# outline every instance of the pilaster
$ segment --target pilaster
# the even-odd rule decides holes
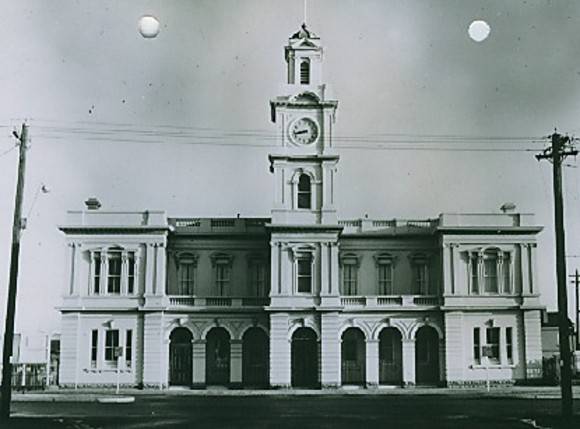
[[[526,374],[526,379],[538,379],[542,377],[542,358],[541,335],[541,316],[539,310],[534,310],[530,311],[525,311],[523,315],[524,325],[524,333],[523,337],[525,342],[524,346]]]
[[[205,375],[206,353],[206,340],[200,340],[193,340],[192,345],[192,386],[195,388],[200,388],[205,387],[206,382]]]
[[[238,339],[232,339],[230,342],[230,379],[231,387],[237,388],[241,388],[242,384],[242,340]]]
[[[377,387],[379,383],[379,340],[375,339],[366,339],[366,383],[367,387]]]
[[[464,372],[466,364],[465,357],[465,345],[463,340],[464,336],[464,317],[462,312],[449,312],[445,314],[445,360],[444,358],[446,382],[459,381],[464,380]]]
[[[414,386],[416,381],[415,372],[415,338],[404,338],[402,341],[402,350],[403,372],[403,382],[404,386],[410,387]]]
[[[337,311],[330,313],[322,313],[321,318],[321,383],[323,388],[336,387],[341,384],[340,345],[338,336],[339,322],[339,316]]]
[[[286,388],[291,386],[291,351],[290,342],[288,336],[288,313],[274,313],[270,315],[270,385],[273,387],[284,387]]]

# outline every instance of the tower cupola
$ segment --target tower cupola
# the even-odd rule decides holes
[[[285,48],[285,57],[287,65],[287,84],[292,87],[288,89],[295,93],[309,90],[316,93],[320,96],[323,94],[324,88],[322,77],[322,67],[323,49],[320,43],[320,38],[313,32],[308,29],[306,24],[302,24],[301,28],[289,38],[288,44]]]

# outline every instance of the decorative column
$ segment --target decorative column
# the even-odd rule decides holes
[[[153,243],[146,243],[146,255],[145,288],[145,296],[149,296],[153,295],[153,287],[155,268],[155,251]]]
[[[291,352],[290,341],[288,337],[288,326],[289,318],[287,313],[274,313],[270,315],[270,385],[273,387],[290,387],[291,383]]]
[[[165,243],[158,243],[156,246],[156,258],[155,256],[156,264],[156,273],[154,294],[157,296],[163,296],[165,292],[165,274],[166,264]]]
[[[271,279],[270,296],[279,295],[281,292],[281,275],[280,271],[281,253],[281,242],[270,242],[271,250]]]
[[[330,246],[330,263],[331,267],[330,276],[329,283],[330,281],[330,295],[340,297],[339,284],[339,261],[338,256],[339,244],[331,241]]]
[[[521,243],[520,246],[521,273],[521,294],[525,296],[530,294],[531,292],[530,288],[531,284],[530,278],[529,255],[528,250],[530,246],[526,243]]]
[[[230,342],[230,387],[235,388],[242,388],[242,339],[231,339]]]
[[[321,313],[321,384],[323,388],[331,388],[339,386],[341,382],[340,347],[340,342],[338,337],[339,321],[339,316],[337,311],[330,313]]]
[[[529,289],[531,294],[537,294],[540,292],[536,290],[537,278],[537,262],[536,258],[537,252],[537,243],[529,243],[530,262],[531,266],[530,273],[530,287]]]
[[[121,254],[121,271],[120,288],[120,292],[121,296],[126,296],[128,291],[128,254],[126,250],[123,250]]]
[[[453,283],[453,246],[449,243],[445,243],[443,246],[443,295],[452,295],[455,293]]]
[[[100,274],[99,295],[103,295],[108,293],[107,285],[108,281],[108,254],[105,248],[101,252],[101,263]]]
[[[76,247],[75,243],[68,242],[67,247],[66,272],[69,275],[67,284],[66,282],[66,287],[65,294],[72,295],[74,294],[75,264],[75,247]]]
[[[321,274],[320,297],[327,296],[330,294],[330,243],[326,242],[322,242],[320,249],[320,264]]]
[[[366,339],[366,383],[367,387],[378,387],[379,381],[379,339]]]
[[[88,291],[89,295],[96,295],[101,293],[100,288],[100,279],[98,285],[95,284],[95,279],[97,259],[97,253],[101,253],[96,251],[91,251],[90,256],[90,272],[89,289]],[[99,293],[96,292],[96,288],[99,288]],[[101,267],[100,265],[101,263],[99,259],[99,270]],[[99,273],[99,280],[102,274],[103,273]]]
[[[415,338],[404,338],[402,341],[402,350],[403,372],[403,382],[404,386],[409,387],[415,386]]]
[[[192,373],[192,379],[193,377],[192,386],[194,388],[204,388],[206,383],[205,376],[206,354],[206,340],[200,340],[193,340],[192,349],[192,366],[193,364]]]

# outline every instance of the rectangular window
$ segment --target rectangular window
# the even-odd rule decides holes
[[[484,270],[484,277],[485,293],[497,293],[498,291],[497,263],[497,259],[493,257],[485,257],[483,266]]]
[[[513,364],[513,331],[511,327],[507,327],[506,330],[506,354],[507,360],[509,364]]]
[[[266,265],[261,261],[253,261],[250,265],[250,280],[252,291],[255,295],[255,296],[262,297],[267,295],[266,284],[267,284],[266,275]]]
[[[428,268],[427,263],[423,262],[416,262],[414,266],[414,294],[420,295],[423,294],[428,294]]]
[[[379,286],[379,295],[393,295],[393,268],[392,264],[378,264]]]
[[[475,364],[481,364],[481,350],[480,333],[480,329],[481,328],[477,327],[473,329],[473,359]]]
[[[343,273],[343,290],[345,295],[357,295],[357,266],[354,264],[344,264],[342,269]]]
[[[125,357],[126,367],[130,369],[132,362],[132,330],[128,330],[126,331],[125,352]]]
[[[98,330],[92,330],[91,333],[91,365],[93,368],[97,366],[98,350]]]
[[[106,330],[105,345],[105,361],[110,362],[116,362],[116,350],[119,345],[119,330]]]
[[[95,294],[99,294],[100,290],[101,265],[101,253],[99,252],[95,252],[93,258],[94,269],[93,284],[93,290]]]
[[[297,291],[300,293],[310,293],[312,290],[312,257],[303,257],[297,260]]]
[[[119,294],[121,287],[121,252],[112,252],[109,254],[108,265],[108,273],[107,292],[111,294]]]
[[[129,252],[128,257],[128,279],[127,288],[128,294],[133,294],[134,292],[135,280],[135,253],[133,252]]]
[[[495,327],[491,328],[486,328],[486,355],[488,358],[490,363],[496,364],[500,363],[500,327]]]
[[[227,263],[217,263],[216,268],[216,287],[218,296],[225,296],[229,290],[230,276],[230,265]]]
[[[194,274],[195,266],[193,262],[187,261],[181,261],[179,267],[178,294],[183,296],[194,295]]]

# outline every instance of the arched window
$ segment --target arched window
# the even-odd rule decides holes
[[[300,67],[300,83],[306,85],[310,84],[310,63],[308,59],[306,59],[301,62]]]
[[[309,209],[311,208],[311,181],[310,177],[306,174],[301,174],[299,178],[298,185],[298,208]]]

